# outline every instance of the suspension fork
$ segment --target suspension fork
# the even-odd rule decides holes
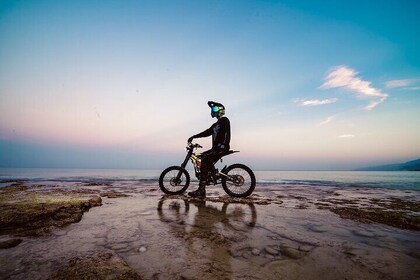
[[[182,164],[181,165],[181,166],[184,170],[189,160],[190,159],[193,152],[193,151],[194,150],[190,149],[187,154],[187,155],[184,160]],[[180,179],[182,175],[182,171],[179,171],[176,177],[176,178],[175,182],[178,183],[180,182]]]
[[[184,170],[188,162],[191,157],[193,152],[192,149],[190,149],[187,154],[182,164],[181,165],[181,166]]]

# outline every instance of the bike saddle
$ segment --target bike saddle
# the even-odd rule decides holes
[[[239,152],[239,151],[230,150],[228,151],[224,154],[224,156]]]

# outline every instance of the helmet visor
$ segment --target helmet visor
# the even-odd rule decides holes
[[[214,106],[211,108],[212,112],[216,112],[220,111],[221,108],[217,106]]]

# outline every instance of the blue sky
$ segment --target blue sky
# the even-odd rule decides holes
[[[160,168],[181,162],[186,139],[210,126],[213,121],[206,103],[211,99],[225,104],[232,126],[232,147],[242,152],[231,159],[245,162],[257,169],[349,169],[367,165],[405,161],[420,157],[420,120],[418,110],[420,103],[420,38],[418,29],[420,4],[416,1],[106,1],[0,1],[0,167]],[[209,147],[210,139],[202,139],[201,144]]]

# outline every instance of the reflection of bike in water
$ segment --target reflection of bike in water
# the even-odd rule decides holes
[[[165,236],[170,235],[174,236],[177,240],[173,248],[176,253],[170,253],[170,255],[179,259],[186,260],[187,266],[182,269],[191,273],[190,266],[195,266],[203,269],[203,279],[233,279],[232,254],[236,247],[232,244],[246,240],[248,236],[256,224],[257,216],[256,208],[253,204],[227,203],[217,203],[199,199],[187,200],[168,196],[162,198],[159,202],[157,208],[159,220],[168,226],[169,230],[165,232]],[[197,270],[193,270],[195,274]]]
[[[255,188],[256,182],[255,176],[252,170],[244,164],[234,164],[229,166],[225,166],[220,172],[214,166],[207,182],[208,185],[222,184],[223,188],[228,195],[235,197],[246,197],[250,195]],[[194,152],[194,149],[201,148],[203,147],[197,144],[188,143],[187,150],[187,155],[181,166],[171,166],[164,170],[160,176],[159,181],[160,189],[167,194],[182,194],[189,187],[190,181],[190,176],[188,172],[185,168],[190,158],[194,167],[196,178],[200,178],[201,155]],[[237,152],[238,151],[229,151],[224,156]]]
[[[251,203],[247,204],[241,203],[231,203],[225,202],[220,210],[214,207],[207,206],[204,201],[195,201],[191,203],[198,208],[198,213],[203,212],[212,212],[207,215],[210,220],[206,220],[205,223],[209,225],[219,222],[223,224],[227,229],[246,232],[255,226],[257,218],[257,214],[255,206]],[[185,226],[190,209],[190,201],[180,199],[164,198],[159,201],[157,209],[159,217],[161,221],[175,225]]]

